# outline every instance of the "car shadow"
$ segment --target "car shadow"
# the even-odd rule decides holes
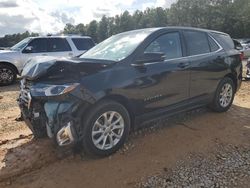
[[[23,137],[14,141],[10,140],[0,143],[0,182],[36,170],[69,156],[74,154],[71,149],[60,149],[54,145],[50,139],[42,139],[36,140],[30,137]],[[187,128],[195,131],[196,127],[191,127],[185,122],[192,122],[198,117],[202,119],[204,116],[213,118],[216,117],[216,121],[218,121],[226,125],[230,123],[235,125],[240,129],[245,129],[247,134],[250,129],[249,123],[250,119],[249,115],[250,113],[250,108],[233,105],[229,111],[225,113],[215,113],[205,108],[198,109],[191,111],[179,114],[170,118],[165,119],[163,118],[157,122],[151,123],[151,127],[154,126],[158,130],[162,128],[167,129],[170,127],[175,129],[179,129],[181,127],[176,124],[185,126]],[[136,137],[136,134],[132,133],[132,138]],[[140,131],[144,129],[140,129]]]
[[[18,91],[19,91],[20,80],[18,79],[17,78],[16,82],[11,85],[7,86],[0,86],[0,96],[1,94],[1,93],[5,92]]]

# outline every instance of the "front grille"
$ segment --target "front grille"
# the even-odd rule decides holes
[[[20,89],[20,99],[19,99],[21,103],[22,103],[26,106],[29,107],[31,100],[30,90],[31,84],[30,82],[24,79],[21,80]]]

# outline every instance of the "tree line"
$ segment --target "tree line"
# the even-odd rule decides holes
[[[18,42],[24,39],[24,38],[31,37],[39,36],[39,34],[37,33],[32,33],[34,32],[31,33],[27,31],[23,33],[19,33],[11,35],[5,35],[4,37],[0,38],[0,47],[10,47],[14,45]]]
[[[160,7],[156,8],[148,8],[144,11],[137,10],[131,15],[127,10],[120,15],[116,15],[115,17],[109,17],[103,16],[99,22],[95,20],[86,25],[82,24],[74,25],[70,24],[66,24],[63,33],[66,34],[71,34],[90,35],[97,43],[115,34],[129,30],[153,27],[176,26],[187,26],[203,28],[216,30],[228,33],[234,38],[246,38],[250,37],[250,0],[179,0],[169,8],[164,9]]]
[[[76,25],[69,23],[65,27],[61,33],[66,34],[90,35],[97,43],[102,41],[112,35],[129,30],[153,27],[178,26],[187,26],[211,29],[228,33],[234,38],[250,38],[250,0],[178,0],[176,3],[172,4],[170,8],[164,8],[160,7],[156,8],[148,8],[144,11],[137,10],[132,14],[126,11],[119,15],[112,17],[103,16],[100,21],[94,20],[85,25],[81,23]],[[2,43],[0,39],[0,47]]]

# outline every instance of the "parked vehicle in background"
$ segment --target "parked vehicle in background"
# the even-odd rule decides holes
[[[240,88],[242,77],[242,63],[239,51],[235,49],[234,43],[230,36],[224,33],[208,30],[180,27],[168,27],[166,28],[153,28],[130,31],[112,36],[88,51],[78,58],[72,59],[61,59],[41,58],[34,60],[25,67],[22,73],[21,90],[19,101],[19,105],[25,121],[32,131],[35,137],[43,137],[47,135],[57,141],[58,146],[75,145],[80,145],[86,153],[101,156],[110,155],[119,149],[124,143],[131,129],[138,128],[141,122],[154,119],[163,115],[166,116],[204,106],[208,106],[216,112],[226,112],[232,104],[236,91]]]
[[[250,79],[250,57],[247,61],[246,67],[247,69],[246,74],[246,78],[249,79]]]
[[[18,74],[20,74],[26,62],[32,58],[38,56],[43,56],[66,57],[75,57],[80,55],[94,46],[95,44],[91,38],[87,36],[48,36],[44,37],[30,37],[23,40],[9,49],[10,50],[0,50],[0,86],[4,85],[8,85],[12,84],[15,80]]]
[[[241,42],[242,48],[243,46],[244,56],[245,58],[249,58],[250,56],[250,40],[242,40]]]
[[[0,47],[0,50],[7,50],[9,48],[5,47]]]
[[[235,45],[235,49],[239,50],[241,53],[241,59],[243,60],[245,56],[244,55],[244,49],[242,45],[237,39],[233,39],[234,45]]]

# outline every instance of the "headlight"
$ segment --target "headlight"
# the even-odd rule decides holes
[[[73,84],[71,85],[54,85],[49,87],[45,89],[45,95],[48,96],[53,96],[60,95],[70,92],[76,88],[79,84]]]
[[[73,90],[80,84],[77,83],[71,83],[73,84],[56,85],[41,84],[37,84],[32,87],[31,88],[31,92],[32,96],[56,96],[65,94],[72,91]]]

